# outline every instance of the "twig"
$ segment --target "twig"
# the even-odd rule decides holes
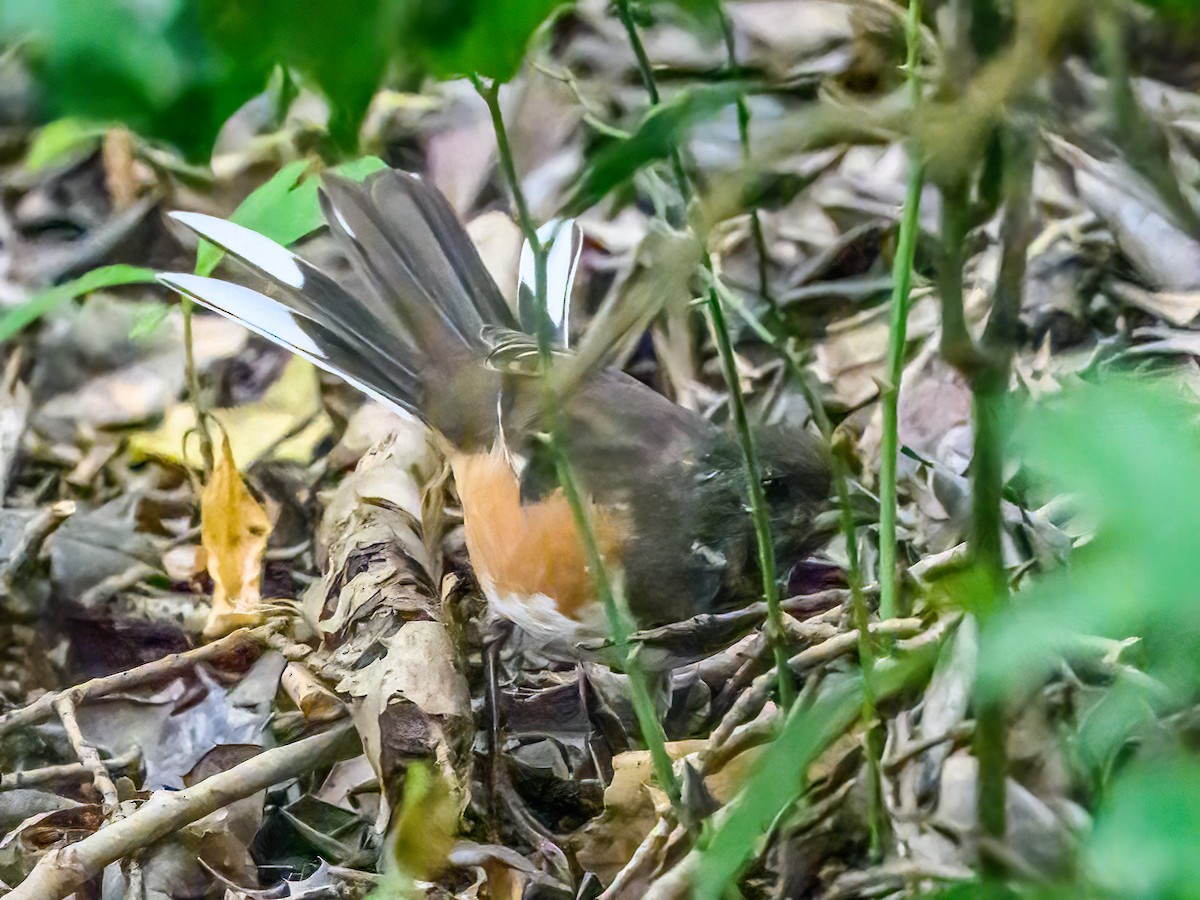
[[[61,697],[70,696],[77,706],[86,700],[139,687],[191,668],[198,663],[221,657],[247,643],[265,643],[267,636],[280,626],[276,622],[251,629],[239,629],[220,639],[204,646],[167,656],[127,671],[97,678],[64,690],[45,694],[27,706],[0,715],[0,737],[14,729],[33,725],[55,714],[55,704]]]
[[[83,763],[77,762],[48,766],[0,775],[0,791],[6,791],[32,787],[45,784],[91,777],[91,772]],[[140,758],[140,752],[135,749],[121,755],[108,759],[104,764],[109,772],[128,769]]]
[[[96,748],[86,741],[82,734],[77,718],[75,704],[70,695],[62,695],[55,700],[54,707],[62,723],[68,739],[79,761],[91,775],[93,784],[102,799],[106,815],[116,817],[119,809],[119,796],[109,773]]]
[[[664,852],[681,829],[667,816],[662,816],[657,822],[635,851],[628,862],[617,874],[610,885],[597,900],[618,900],[629,895],[628,891],[634,887],[638,879],[648,880],[660,864]]]
[[[185,373],[189,394],[195,417],[205,475],[212,472],[214,461],[213,443],[208,428],[208,413],[202,397],[198,371],[195,360],[193,326],[194,304],[188,297],[181,297],[181,308],[183,323],[183,337],[185,352]]]
[[[80,605],[86,609],[92,609],[106,602],[117,595],[134,587],[144,580],[157,574],[160,570],[143,562],[136,562],[123,571],[107,577],[81,594],[79,600]]]
[[[73,501],[60,501],[40,511],[28,521],[6,560],[0,562],[0,614],[6,613],[17,618],[31,617],[37,613],[36,595],[30,595],[26,588],[46,540],[75,512],[76,506]]]
[[[805,650],[791,657],[788,662],[794,673],[799,674],[828,663],[857,649],[859,638],[858,630],[844,632]],[[908,637],[920,631],[922,622],[919,618],[889,619],[888,620],[870,624],[869,629],[870,635],[882,635],[890,637]]]
[[[71,500],[57,502],[39,512],[26,523],[21,536],[13,547],[7,559],[3,562],[2,576],[10,585],[16,583],[33,568],[46,541],[76,510],[76,504]]]
[[[329,757],[352,729],[348,723],[285,746],[273,748],[191,787],[178,791],[159,791],[133,813],[66,847],[52,850],[41,859],[27,877],[8,896],[9,900],[58,900],[67,896],[129,853],[157,841],[215,811],[287,779],[308,771]]]
[[[974,732],[974,722],[964,722],[945,732],[921,739],[906,745],[898,750],[884,761],[882,769],[889,774],[893,774],[914,758],[943,743],[957,743],[971,736]]]

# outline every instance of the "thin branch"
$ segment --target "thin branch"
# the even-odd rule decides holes
[[[114,783],[96,748],[86,741],[82,733],[77,719],[75,704],[70,695],[58,697],[53,705],[62,723],[68,739],[79,761],[92,777],[93,785],[101,797],[106,815],[114,817],[118,815],[119,797]]]
[[[55,714],[55,703],[64,696],[70,696],[75,704],[79,705],[86,700],[139,687],[191,669],[198,663],[222,657],[248,644],[262,644],[280,624],[272,623],[252,629],[240,629],[212,643],[187,651],[167,656],[127,671],[97,678],[61,691],[44,694],[32,703],[0,716],[0,737],[14,729],[34,725]]]
[[[898,749],[883,762],[883,770],[892,776],[911,760],[933,748],[946,743],[957,743],[972,736],[975,729],[973,722],[964,722],[947,731],[915,741]]]
[[[859,634],[857,630],[844,632],[805,650],[790,658],[789,665],[795,673],[802,674],[819,666],[825,665],[840,657],[855,651],[858,646]],[[909,637],[920,632],[922,623],[919,618],[905,618],[873,623],[869,626],[869,634],[897,638]]]
[[[973,379],[974,409],[974,437],[972,509],[973,553],[988,582],[976,600],[974,611],[984,633],[1007,593],[1002,544],[1002,508],[1004,439],[1002,421],[1004,398],[1008,385],[1013,348],[1012,339],[1021,301],[1031,229],[1032,186],[1035,157],[1034,138],[1018,124],[1007,128],[1004,135],[1006,162],[1006,200],[1001,229],[1003,249],[992,313],[992,327],[985,334],[985,353],[990,364]],[[979,761],[978,806],[982,833],[997,842],[1005,840],[1007,767],[1005,711],[1003,701],[976,691],[975,753]]]
[[[0,613],[6,613],[17,618],[28,618],[38,615],[38,604],[36,594],[31,595],[27,589],[45,543],[49,538],[76,510],[74,501],[60,501],[41,510],[25,523],[23,530],[5,560],[0,561]]]
[[[58,782],[92,778],[92,772],[81,762],[47,766],[0,775],[0,791],[14,790]],[[104,765],[109,772],[126,770],[135,764],[140,757],[140,751],[133,749],[121,755],[104,761]]]
[[[213,443],[208,428],[208,413],[203,400],[198,370],[195,360],[193,326],[194,304],[188,297],[181,297],[181,309],[183,321],[183,337],[185,352],[185,372],[188,390],[196,421],[196,428],[200,443],[201,455],[206,476],[213,470],[214,458]]]
[[[46,540],[76,511],[76,504],[72,501],[67,500],[55,503],[37,513],[25,526],[22,533],[3,564],[3,576],[5,580],[15,582],[21,579],[34,565]]]
[[[332,756],[338,746],[353,728],[344,724],[285,746],[269,749],[246,761],[181,791],[156,791],[145,804],[125,818],[104,827],[78,842],[51,851],[41,858],[27,877],[8,896],[8,900],[60,900],[103,872],[104,868],[136,850],[145,847],[230,804],[292,777],[305,773]]]

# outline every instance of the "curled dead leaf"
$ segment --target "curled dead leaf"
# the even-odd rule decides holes
[[[267,514],[248,489],[235,463],[228,438],[223,435],[212,474],[201,497],[201,536],[207,566],[214,585],[212,606],[204,631],[205,637],[215,637],[259,620],[260,591],[263,560],[271,528]]]

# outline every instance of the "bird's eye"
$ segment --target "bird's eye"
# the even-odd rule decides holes
[[[784,480],[777,476],[770,476],[763,479],[762,483],[764,494],[767,500],[772,502],[784,499],[787,493],[787,486]]]

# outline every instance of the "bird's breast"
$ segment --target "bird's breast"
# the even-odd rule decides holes
[[[466,546],[477,576],[496,613],[531,632],[553,631],[560,624],[594,620],[596,592],[585,549],[568,502],[560,489],[535,502],[522,504],[519,477],[506,455],[498,447],[484,454],[455,453],[451,461],[463,511]],[[607,565],[619,567],[628,530],[624,515],[593,503],[591,516],[600,551]]]

